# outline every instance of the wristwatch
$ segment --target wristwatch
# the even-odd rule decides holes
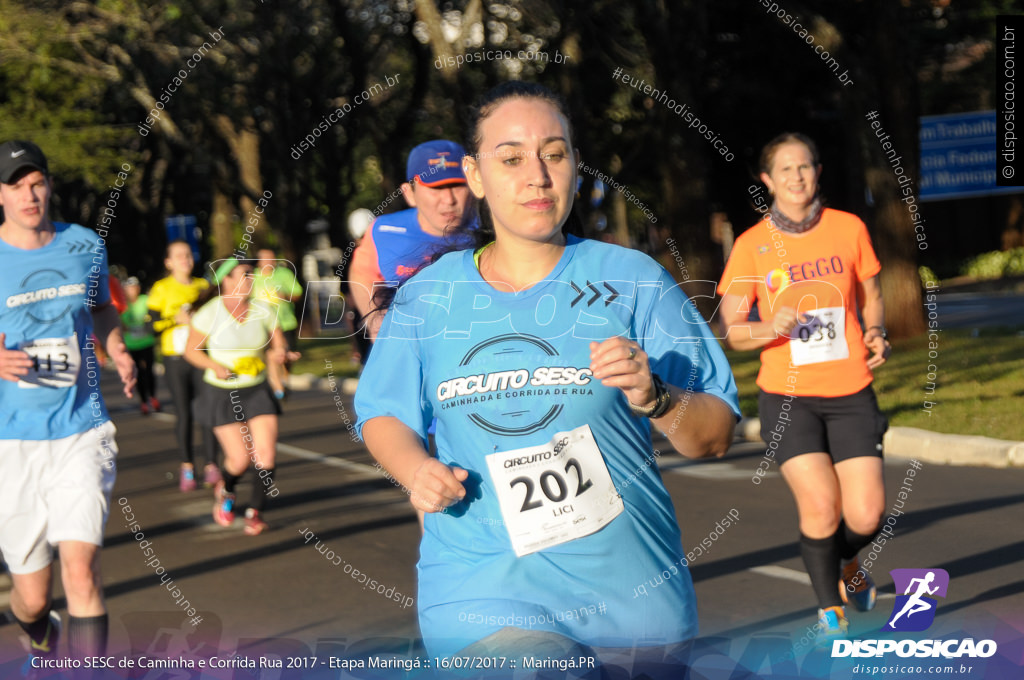
[[[881,336],[884,340],[888,340],[888,336],[886,328],[883,326],[872,326],[867,329],[869,331],[875,329],[881,330],[880,331]]]
[[[633,415],[637,417],[656,418],[660,417],[666,413],[670,408],[672,399],[670,390],[664,381],[656,374],[651,374],[653,384],[655,389],[655,397],[654,404],[649,407],[644,407],[635,405],[627,401]]]

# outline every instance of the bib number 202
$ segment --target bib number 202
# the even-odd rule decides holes
[[[564,501],[568,494],[568,487],[567,480],[558,471],[546,470],[539,476],[539,486],[545,497],[551,501],[556,503]],[[510,481],[510,487],[514,489],[517,484],[524,484],[526,491],[520,512],[524,512],[541,507],[544,501],[534,498],[536,487],[534,480],[527,476],[520,476]],[[576,489],[574,497],[578,497],[592,486],[592,482],[589,478],[584,482],[584,476],[579,462],[573,457],[567,460],[564,470],[568,474],[571,469],[575,472]]]

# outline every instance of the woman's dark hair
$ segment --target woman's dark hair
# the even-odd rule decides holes
[[[570,152],[575,149],[573,130],[566,106],[560,97],[540,84],[514,80],[499,84],[481,97],[471,109],[469,133],[465,147],[469,155],[478,158],[482,141],[481,124],[502,104],[513,99],[536,99],[549,103],[565,120],[568,128]],[[475,202],[477,220],[464,220],[463,224],[451,231],[446,238],[447,243],[430,256],[429,264],[447,253],[466,249],[467,242],[474,251],[495,240],[495,232],[489,209],[484,198]],[[583,236],[583,223],[574,203],[562,228],[562,233]],[[374,311],[387,309],[393,300],[395,289],[382,287],[377,289],[373,299]],[[424,267],[426,263],[417,268],[417,272]],[[475,222],[478,226],[472,227]]]
[[[575,149],[573,129],[566,105],[558,95],[540,84],[515,80],[502,83],[493,88],[480,98],[470,112],[470,127],[465,147],[470,155],[479,158],[482,140],[481,125],[501,104],[514,99],[536,99],[549,103],[565,120],[568,128],[570,152]],[[459,227],[453,234],[455,242],[466,242],[471,238],[474,250],[494,241],[495,234],[490,212],[485,199],[480,199],[476,204],[478,228],[472,229],[465,225]],[[583,223],[574,204],[562,229],[564,234],[583,235]],[[457,248],[453,247],[437,254],[435,258]]]
[[[774,160],[775,154],[780,146],[791,143],[800,143],[806,146],[810,152],[815,166],[820,165],[820,158],[817,146],[811,138],[801,133],[787,132],[779,135],[774,138],[765,145],[762,150],[759,161],[759,171],[770,175]]]

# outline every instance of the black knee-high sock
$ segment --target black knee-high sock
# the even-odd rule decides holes
[[[270,489],[274,487],[274,482],[275,468],[265,468],[257,472],[257,478],[254,482],[254,486],[252,492],[252,499],[250,506],[255,510],[262,513],[265,507]]]
[[[108,614],[98,616],[86,617],[69,616],[68,633],[68,644],[71,658],[80,659],[91,656],[104,656],[106,651],[108,632]]]
[[[242,475],[233,475],[227,471],[226,466],[221,470],[224,483],[224,489],[226,493],[233,494],[235,493],[235,489],[238,482],[244,474]]]
[[[856,556],[859,551],[870,543],[878,532],[880,525],[868,535],[860,534],[850,529],[846,524],[844,519],[840,524],[839,530],[840,544],[840,556],[842,560],[849,560]]]
[[[838,529],[832,536],[822,539],[813,539],[801,534],[800,544],[803,560],[819,602],[819,607],[824,608],[843,605],[838,588],[840,576],[839,538],[840,534]]]
[[[48,609],[44,615],[36,621],[28,622],[23,621],[15,617],[19,625],[29,637],[33,644],[33,654],[37,655],[42,654],[46,655],[55,653],[57,641],[56,636],[56,631],[51,631],[50,610]]]

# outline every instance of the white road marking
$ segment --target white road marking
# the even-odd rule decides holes
[[[721,480],[749,479],[754,475],[751,470],[738,469],[734,464],[721,462],[714,464],[685,464],[677,466],[668,465],[660,466],[663,471],[670,471],[676,474],[702,479]],[[769,472],[764,477],[777,476],[777,473]]]
[[[348,471],[361,478],[383,478],[383,473],[373,466],[353,462],[340,458],[327,456],[302,448],[280,442],[276,445],[278,452],[307,460],[319,462],[329,466],[337,467]]]
[[[810,586],[811,582],[809,576],[804,572],[774,565],[761,566],[749,568],[748,571],[762,575],[801,583]]]
[[[373,466],[353,462],[340,458],[329,456],[289,444],[278,442],[277,449],[279,453],[317,462],[349,471],[358,478],[383,478],[383,473]],[[176,421],[175,417],[166,413],[158,412],[151,415],[158,420],[172,423]]]
[[[747,571],[770,577],[797,582],[806,585],[810,586],[811,582],[808,574],[804,572],[775,565],[766,565],[768,566],[753,567],[748,569]],[[893,593],[883,593],[879,592],[877,595],[877,600],[890,599],[895,599],[896,595]]]

